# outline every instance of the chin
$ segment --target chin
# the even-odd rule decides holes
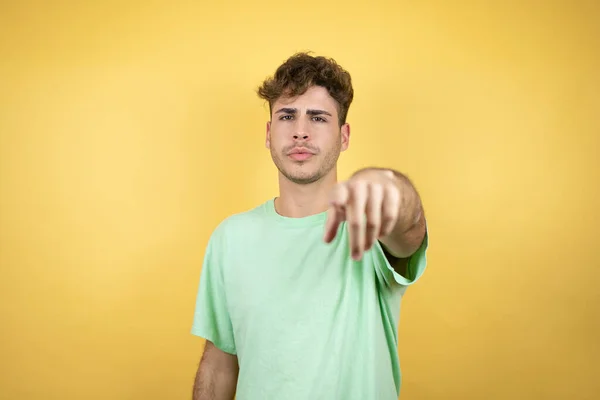
[[[308,175],[305,175],[301,176],[288,176],[287,179],[296,184],[305,185],[313,183],[319,180],[321,176],[315,175],[310,176]]]
[[[289,162],[285,158],[273,157],[274,163],[281,175],[290,181],[296,184],[310,184],[317,181],[323,177],[323,173],[317,164],[309,161],[300,163],[294,162]]]
[[[309,184],[314,182],[320,179],[321,175],[316,171],[291,171],[282,171],[282,174],[290,181],[297,184]]]

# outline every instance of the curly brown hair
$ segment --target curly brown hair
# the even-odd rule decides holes
[[[283,94],[287,97],[293,97],[303,94],[312,86],[320,86],[326,88],[331,97],[337,102],[340,127],[346,122],[348,111],[354,95],[350,74],[339,65],[334,59],[321,56],[312,56],[306,52],[299,52],[290,57],[278,67],[273,77],[266,78],[257,91],[259,97],[269,102],[270,112],[274,104]]]

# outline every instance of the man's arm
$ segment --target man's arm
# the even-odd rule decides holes
[[[348,224],[351,252],[354,259],[360,259],[364,251],[370,249],[376,240],[380,242],[390,263],[399,274],[406,277],[409,258],[419,249],[425,239],[426,223],[420,197],[409,179],[399,172],[388,169],[374,167],[362,169],[353,174],[348,181],[337,184],[331,193],[329,214],[326,225],[324,239],[328,244],[335,237],[339,224],[345,219]],[[363,218],[366,213],[366,225]]]
[[[406,266],[408,258],[418,250],[424,240],[426,232],[426,222],[420,196],[413,185],[408,178],[398,171],[390,170],[394,176],[394,182],[398,189],[400,195],[397,214],[397,219],[391,231],[386,235],[379,239],[386,251],[389,260],[401,268]],[[396,271],[400,273],[403,271]]]
[[[195,379],[193,391],[193,400],[233,400],[235,395],[239,370],[237,356],[226,353],[219,349],[211,342],[207,340],[202,357]]]

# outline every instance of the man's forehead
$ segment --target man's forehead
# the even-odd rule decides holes
[[[286,106],[304,110],[307,109],[324,109],[332,111],[336,111],[336,104],[334,99],[328,94],[326,90],[317,92],[317,91],[309,89],[308,91],[302,94],[294,96],[287,95],[285,94],[279,97],[275,103],[275,106]]]

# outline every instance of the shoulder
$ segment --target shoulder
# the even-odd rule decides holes
[[[231,215],[225,218],[216,226],[211,235],[211,241],[222,241],[241,234],[247,236],[250,231],[262,225],[267,219],[267,213],[266,209],[268,201],[257,206]]]

